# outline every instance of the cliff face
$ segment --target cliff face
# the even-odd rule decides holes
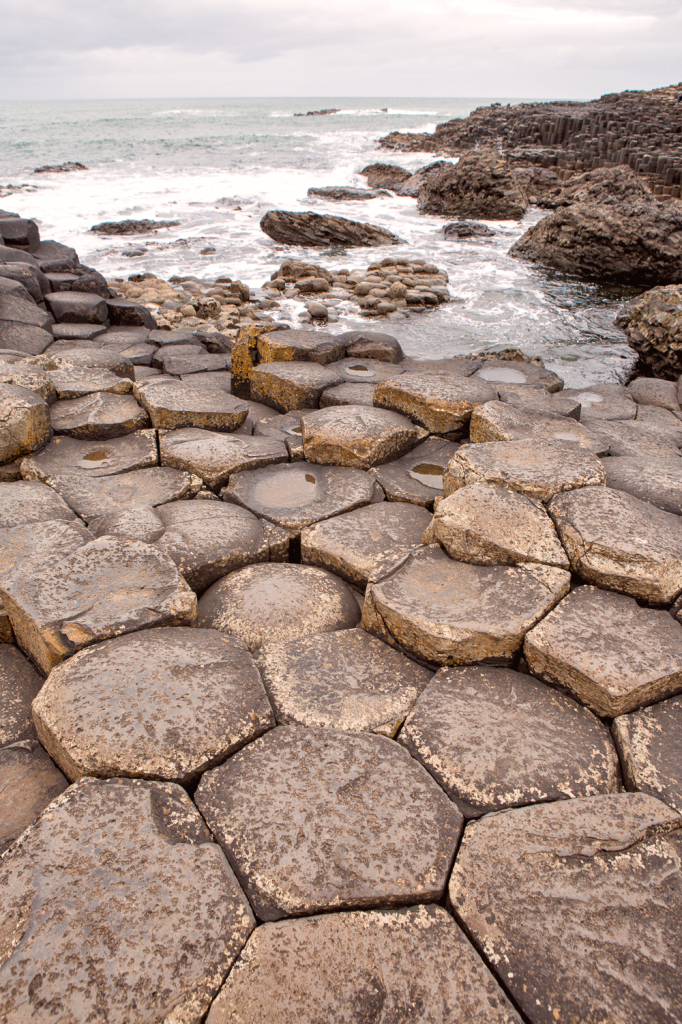
[[[433,134],[391,133],[380,140],[381,148],[458,155],[480,147],[498,146],[514,163],[533,164],[556,169],[560,177],[567,178],[573,173],[609,166],[625,165],[646,176],[655,196],[680,197],[682,180],[682,102],[676,102],[682,88],[681,84],[646,92],[632,91],[606,95],[597,100],[583,103],[535,103],[504,107],[499,104],[479,108],[467,117],[439,124]]]

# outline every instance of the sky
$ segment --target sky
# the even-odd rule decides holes
[[[589,98],[626,89],[648,89],[682,81],[682,0],[393,0],[33,0],[29,3],[0,0],[0,100],[196,97],[353,97],[484,97]]]

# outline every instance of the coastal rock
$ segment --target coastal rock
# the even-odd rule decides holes
[[[628,390],[638,405],[663,409],[670,412],[679,419],[682,419],[682,409],[679,403],[676,382],[643,377],[636,377],[628,386]]]
[[[304,457],[309,463],[338,465],[366,469],[378,464],[388,462],[408,452],[425,436],[426,432],[417,427],[407,418],[390,410],[357,406],[337,406],[307,413],[301,416]]]
[[[345,353],[345,344],[341,339],[325,332],[315,331],[280,330],[266,333],[257,338],[257,350],[261,364],[284,361],[308,361],[325,365],[341,359]]]
[[[525,410],[500,401],[490,401],[476,407],[472,412],[470,424],[470,440],[475,443],[521,440],[527,438],[539,438],[563,441],[599,455],[605,454],[609,445],[587,430],[585,426],[572,419]]]
[[[105,392],[94,392],[75,399],[60,400],[50,408],[51,425],[55,433],[67,435],[75,438],[105,440],[119,437],[132,433],[149,425],[149,418],[146,411],[140,407],[134,397],[130,394],[122,395]]]
[[[46,372],[34,366],[20,364],[16,365],[0,362],[0,384],[10,384],[31,391],[49,404],[53,404],[56,400],[56,391]]]
[[[510,384],[525,385],[536,388],[542,388],[551,393],[562,391],[564,384],[563,379],[555,373],[530,361],[517,349],[510,349],[508,358],[500,358],[488,357],[477,367],[472,371],[475,377],[490,382],[495,388],[499,384],[506,385]],[[521,355],[523,359],[516,359],[517,355]]]
[[[344,186],[327,186],[325,187],[312,187],[307,190],[307,195],[313,198],[317,198],[334,201],[362,201],[381,197],[389,194],[385,191],[380,189],[376,190],[356,188]]]
[[[490,237],[495,235],[494,231],[486,225],[472,221],[457,221],[445,225],[443,229],[443,235],[446,240],[457,240],[478,237]]]
[[[44,522],[24,524],[0,529],[0,576],[10,576],[16,570],[25,574],[31,571],[43,571],[46,565],[62,559],[91,541],[93,536],[80,520],[65,522],[61,520],[48,520]]]
[[[376,406],[400,412],[408,416],[431,432],[442,435],[454,440],[464,436],[472,411],[476,405],[496,399],[497,393],[491,384],[472,378],[459,378],[451,374],[420,373],[406,372],[395,378],[379,382],[375,391],[374,401]]]
[[[15,216],[7,218],[0,216],[0,237],[6,246],[28,248],[37,247],[40,242],[40,236],[38,226],[35,221]]]
[[[366,247],[399,244],[402,240],[385,229],[335,216],[303,212],[270,211],[265,214],[260,223],[261,229],[276,242],[287,245],[310,246],[326,246],[337,245]]]
[[[682,461],[677,455],[666,458],[617,457],[602,459],[601,463],[606,475],[606,486],[617,491],[626,492],[667,512],[682,516]]]
[[[31,710],[32,701],[38,693],[44,681],[29,661],[12,644],[2,643],[0,647],[0,748],[22,741],[34,740],[36,736]]]
[[[92,226],[90,230],[97,233],[107,235],[126,235],[143,234],[155,231],[161,229],[179,225],[181,222],[176,220],[172,221],[137,220],[124,220],[116,222],[103,222]]]
[[[626,786],[630,790],[648,793],[666,803],[679,813],[682,809],[682,701],[679,696],[615,719],[612,726],[613,736],[619,750]]]
[[[161,464],[197,474],[211,490],[224,486],[232,474],[288,461],[288,451],[283,441],[267,437],[257,437],[220,433],[188,427],[159,433],[159,455]]]
[[[39,327],[12,321],[4,321],[0,318],[0,345],[10,347],[27,355],[37,355],[43,353],[45,349],[53,343],[55,337],[49,331]]]
[[[361,176],[366,177],[368,186],[372,189],[378,188],[394,190],[411,176],[409,171],[396,165],[381,163],[375,163],[365,167],[359,172]]]
[[[39,816],[43,810],[67,788],[68,782],[37,742],[24,741],[0,748],[0,854],[4,853],[11,845]]]
[[[639,363],[644,371],[669,380],[676,380],[682,372],[682,286],[678,283],[653,288],[629,303],[622,317],[618,317],[618,325],[624,328],[629,345],[637,354]]]
[[[119,395],[129,394],[132,389],[132,380],[127,377],[121,377],[104,368],[96,367],[65,367],[60,369],[48,371],[48,377],[56,392],[57,398],[61,400],[70,400],[96,393],[109,393]]]
[[[311,566],[274,563],[248,566],[226,576],[207,590],[200,599],[198,625],[208,629],[215,629],[241,638],[252,652],[266,643],[353,628],[360,620],[360,609],[352,591],[345,582],[328,572]]]
[[[401,747],[387,737],[363,733],[347,733],[335,729],[280,726],[232,757],[226,764],[205,774],[196,792],[197,805],[236,871],[259,918],[265,921],[324,910],[400,905],[409,902],[438,900],[442,894],[463,819],[433,780]]]
[[[238,1019],[283,1024],[295,1020],[302,1024],[317,1024],[317,1020],[342,1021],[350,1015],[359,1021],[363,1012],[378,1013],[387,1005],[397,1021],[413,1019],[416,1006],[421,1020],[442,1021],[443,1008],[447,1007],[448,1024],[520,1024],[520,1019],[449,914],[441,907],[428,905],[398,910],[338,913],[262,925],[252,937],[212,1007],[206,1024],[230,1024]]]
[[[185,792],[177,785],[126,779],[107,780],[82,779],[58,798],[2,859],[0,892],[8,942],[6,958],[0,970],[0,987],[6,1024],[22,1024],[29,1018],[44,1024],[53,1016],[52,1007],[75,1022],[103,1014],[120,1021],[167,1020],[199,1024],[256,922],[227,862]]]
[[[78,519],[75,513],[64,500],[50,487],[38,482],[17,480],[0,484],[0,528],[8,528],[20,525],[55,520],[74,522]]]
[[[593,385],[582,389],[567,389],[561,394],[581,403],[581,420],[630,421],[635,419],[637,411],[637,405],[630,390],[619,384],[614,382]]]
[[[524,654],[533,674],[573,696],[601,716],[614,717],[666,698],[682,690],[682,626],[666,611],[640,607],[634,599],[588,586],[582,586],[575,589],[527,635],[524,646]]]
[[[452,216],[475,219],[479,218],[496,220],[521,219],[527,206],[527,199],[506,159],[495,149],[485,149],[461,157],[456,165],[445,168],[425,182],[419,192],[418,206],[421,212],[443,216]]]
[[[315,362],[288,361],[280,362],[262,363],[252,369],[250,376],[250,391],[252,399],[267,405],[283,413],[298,409],[317,408],[322,394],[325,389],[343,382],[343,376],[331,367],[319,365]]]
[[[467,826],[447,891],[455,913],[479,948],[483,948],[528,1021],[538,1024],[572,1021],[600,1024],[607,1014],[615,1024],[629,1024],[641,1020],[665,1020],[682,998],[680,940],[680,817],[658,800],[643,794],[622,793],[560,801],[487,816]]]
[[[46,293],[44,300],[57,323],[81,323],[104,324],[108,317],[107,302],[100,296],[94,294],[66,291]]]
[[[45,401],[31,390],[10,384],[0,383],[0,463],[10,462],[21,456],[38,450],[49,441],[52,433],[49,407]]]
[[[350,357],[334,363],[329,367],[338,371],[346,382],[350,383],[363,382],[375,384],[382,380],[394,378],[404,371],[400,364],[396,365],[380,360],[354,357]]]
[[[426,662],[451,665],[470,662],[509,663],[522,644],[525,635],[569,590],[570,574],[559,568],[529,564],[519,567],[481,566],[452,561],[437,546],[418,548],[367,588],[362,621],[363,628],[389,643]]]
[[[351,331],[337,336],[337,340],[344,343],[347,357],[355,359],[375,359],[382,362],[397,364],[403,360],[404,354],[398,341],[392,336],[375,332]]]
[[[334,406],[360,406],[373,407],[374,401],[375,384],[369,384],[344,383],[327,389],[321,395],[319,403],[321,409]]]
[[[156,436],[155,431],[142,431],[106,442],[101,442],[75,439],[67,437],[53,439],[38,453],[22,460],[22,478],[28,480],[39,480],[57,489],[61,480],[69,476],[93,478],[118,475],[133,470],[156,465],[158,460]]]
[[[276,724],[254,661],[241,641],[210,630],[177,627],[148,629],[91,646],[55,668],[32,706],[39,739],[72,783],[83,776],[150,778],[186,785]]]
[[[429,510],[433,509],[435,499],[443,496],[443,480],[449,461],[458,449],[459,445],[437,437],[430,437],[406,455],[392,462],[374,468],[370,471],[384,491],[389,502],[407,502],[420,505]]]
[[[123,299],[107,299],[106,304],[108,316],[112,325],[141,326],[153,330],[157,327],[156,322],[150,310],[146,306]]]
[[[200,489],[201,481],[191,474],[166,467],[152,467],[134,470],[118,475],[99,477],[90,476],[86,473],[79,475],[66,475],[55,480],[55,487],[77,514],[87,522],[126,508],[141,504],[155,506],[192,496]]]
[[[496,383],[496,387],[500,401],[508,404],[515,408],[528,412],[554,416],[565,416],[579,421],[581,412],[581,404],[579,400],[569,395],[563,390],[558,393],[552,393],[540,387],[529,387],[523,384]]]
[[[467,818],[528,804],[617,792],[620,787],[618,759],[607,728],[590,711],[530,676],[502,668],[471,666],[457,669],[440,669],[422,693],[402,728],[399,741],[427,769]]]
[[[165,378],[157,381],[153,379],[136,384],[134,392],[139,402],[148,412],[153,426],[159,429],[170,429],[188,427],[230,432],[242,425],[248,413],[248,405],[243,401],[235,398],[222,390],[201,387],[195,384]]]

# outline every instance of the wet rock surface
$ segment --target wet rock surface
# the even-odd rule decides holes
[[[37,742],[23,741],[0,748],[0,855],[38,818],[43,810],[67,788],[68,782]]]
[[[95,479],[106,476],[113,476],[156,465],[158,458],[155,430],[146,430],[105,442],[80,440],[69,437],[54,438],[38,453],[22,460],[21,468],[23,480],[39,480],[57,489],[60,481],[71,476]]]
[[[375,468],[371,472],[384,491],[388,501],[414,503],[431,510],[437,497],[443,497],[443,480],[449,461],[458,449],[459,445],[437,437],[431,437],[417,446],[408,454],[399,459]]]

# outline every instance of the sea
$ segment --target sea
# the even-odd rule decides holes
[[[623,302],[635,294],[631,289],[598,286],[510,258],[511,245],[547,212],[531,207],[521,222],[486,222],[496,233],[490,238],[454,242],[443,239],[444,218],[419,214],[415,199],[393,196],[358,202],[333,202],[307,197],[308,187],[335,185],[367,186],[359,173],[364,166],[381,160],[413,171],[435,159],[432,154],[379,150],[377,140],[391,131],[432,132],[438,122],[468,115],[474,108],[495,102],[516,104],[536,98],[307,98],[86,100],[0,103],[0,207],[37,220],[42,235],[76,247],[82,261],[114,279],[148,271],[166,279],[174,275],[192,275],[207,281],[226,274],[258,289],[287,256],[335,268],[359,269],[388,255],[423,258],[447,270],[452,301],[433,310],[393,320],[365,320],[354,307],[341,305],[339,321],[326,329],[336,332],[367,328],[395,335],[408,355],[435,358],[514,346],[542,360],[572,387],[622,378],[633,359],[614,319]],[[329,213],[385,227],[405,241],[400,246],[372,249],[319,249],[277,245],[260,230],[260,219],[270,209]],[[89,230],[95,223],[127,219],[175,220],[179,225],[147,235],[103,237]],[[36,167],[80,161],[88,170],[65,173],[34,173]],[[300,327],[301,305],[289,301],[275,316]],[[318,116],[296,116],[325,108],[338,108],[336,113]],[[141,247],[142,255],[125,255]]]

